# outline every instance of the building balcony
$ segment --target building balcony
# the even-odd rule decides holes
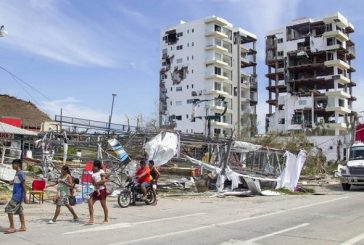
[[[215,65],[227,68],[230,68],[231,70],[231,65],[226,62],[222,61],[223,60],[213,59],[207,59],[206,61],[206,65]]]
[[[338,44],[334,44],[330,45],[324,46],[324,50],[326,51],[331,50],[335,50],[342,49],[343,47],[342,45]]]
[[[343,15],[339,13],[336,13],[336,14],[323,18],[324,23],[334,23],[341,28],[353,27]]]
[[[215,127],[228,128],[233,128],[233,125],[228,123],[216,121],[211,121],[211,126]]]
[[[230,23],[224,19],[219,17],[214,16],[206,18],[204,22],[206,23],[204,24],[214,23],[219,25],[224,26],[230,25]]]
[[[212,50],[224,53],[230,53],[228,49],[223,47],[224,46],[214,45],[209,45],[205,48],[207,51],[211,51]]]
[[[339,30],[335,30],[331,31],[325,32],[324,31],[323,36],[328,37],[334,37],[341,41],[348,41],[349,39],[349,37],[341,31]]]
[[[337,60],[329,60],[324,62],[324,65],[328,67],[333,67],[335,66],[339,68],[344,70],[348,70],[350,67],[350,65],[343,61],[339,59],[335,59]]]
[[[227,77],[222,75],[214,74],[208,74],[207,76],[206,74],[206,79],[210,79],[217,80],[221,82],[227,83],[228,84],[232,84],[232,81]]]
[[[257,64],[257,63],[253,61],[246,58],[241,57],[241,68],[243,68],[251,66],[256,66]]]
[[[220,113],[224,112],[225,108],[224,106],[214,105],[215,106],[211,106],[210,109],[211,110],[215,112]],[[227,109],[226,112],[227,114],[231,114],[232,112],[232,110],[231,109]]]
[[[226,98],[232,99],[234,97],[231,94],[225,91],[219,90],[211,90],[206,93],[209,95],[219,96],[220,95]]]
[[[351,110],[347,108],[338,106],[334,107],[326,107],[326,111],[333,111],[343,115],[346,114],[352,113],[351,112]]]
[[[209,30],[206,32],[206,36],[209,37],[213,37],[221,39],[228,39],[228,35],[227,35],[224,33],[219,31]]]
[[[340,90],[336,90],[338,91],[327,91],[325,94],[326,96],[331,97],[337,97],[341,98],[346,99],[350,98],[351,96],[350,94]]]
[[[332,80],[330,79],[334,80],[339,81],[337,82],[343,85],[350,83],[350,79],[340,74],[338,75],[333,75],[325,76],[325,80]]]

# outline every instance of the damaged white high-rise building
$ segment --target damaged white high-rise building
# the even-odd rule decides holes
[[[222,137],[231,135],[233,131],[235,136],[252,136],[257,132],[256,117],[257,91],[256,58],[256,36],[245,30],[235,27],[224,19],[214,16],[209,17],[179,24],[162,30],[160,40],[161,44],[160,97],[159,105],[160,123],[162,127],[172,127],[185,133],[203,134],[209,136],[217,136]]]
[[[283,132],[304,131],[313,135],[346,135],[354,121],[355,113],[352,109],[352,104],[356,99],[353,95],[353,89],[356,85],[352,78],[352,74],[355,70],[352,65],[352,61],[355,57],[355,45],[349,35],[354,32],[354,27],[340,12],[325,17],[316,19],[304,18],[294,20],[285,27],[268,33],[266,37],[266,64],[268,68],[268,85],[269,97],[267,102],[269,106],[269,113],[266,118],[266,132]]]

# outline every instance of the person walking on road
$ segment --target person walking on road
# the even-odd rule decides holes
[[[57,185],[57,197],[55,202],[56,204],[56,208],[53,219],[48,221],[48,224],[55,224],[60,213],[61,209],[62,206],[66,206],[73,216],[73,222],[77,222],[78,221],[78,217],[73,208],[70,204],[69,201],[69,197],[74,186],[72,177],[70,173],[69,167],[66,165],[64,165],[61,170],[61,175],[57,183],[47,186],[49,187]]]
[[[103,224],[109,223],[108,222],[108,209],[106,200],[107,196],[107,193],[105,185],[106,181],[106,175],[102,168],[102,164],[100,160],[95,160],[93,163],[92,183],[95,187],[96,190],[91,194],[89,199],[88,202],[89,212],[90,218],[86,225],[93,225],[94,223],[94,211],[93,206],[96,201],[100,201],[102,207],[104,212],[104,219]]]
[[[22,203],[28,203],[26,192],[25,174],[22,170],[22,162],[19,158],[12,161],[12,166],[16,173],[13,181],[8,182],[13,185],[13,191],[11,199],[5,208],[5,211],[8,215],[10,225],[8,229],[3,233],[8,234],[16,232],[25,232],[26,230],[25,220],[23,210]],[[21,224],[20,229],[15,229],[14,220],[13,218],[14,214],[18,214],[20,219]]]

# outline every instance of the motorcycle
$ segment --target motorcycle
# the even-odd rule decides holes
[[[135,205],[136,202],[143,202],[143,201],[148,205],[152,204],[154,202],[154,198],[152,190],[152,186],[148,187],[147,186],[147,191],[146,200],[143,200],[143,195],[140,184],[136,183],[132,178],[128,178],[126,182],[127,182],[125,188],[121,190],[120,194],[118,196],[118,203],[121,208],[125,208],[129,206],[130,205]]]

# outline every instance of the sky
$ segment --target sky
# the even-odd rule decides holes
[[[34,103],[52,118],[63,108],[63,115],[98,120],[107,121],[111,106],[112,93],[116,93],[113,122],[118,123],[125,123],[127,116],[134,125],[138,115],[143,115],[144,120],[157,119],[158,111],[160,57],[159,49],[160,29],[177,24],[181,20],[188,21],[214,15],[227,19],[231,23],[258,35],[258,63],[258,128],[260,133],[264,132],[265,115],[269,108],[265,102],[268,96],[266,88],[268,80],[264,77],[267,71],[264,61],[264,37],[267,32],[284,26],[293,19],[304,17],[320,17],[340,11],[355,26],[355,32],[350,36],[356,44],[356,59],[353,64],[356,69],[352,79],[358,84],[353,93],[358,99],[354,105],[355,110],[364,112],[364,61],[363,57],[364,45],[364,1],[348,0],[168,0],[136,0],[132,1],[120,0],[0,0],[0,25],[5,25],[8,35],[0,38],[0,65],[24,81],[19,80],[0,69],[0,94],[8,94]]]

